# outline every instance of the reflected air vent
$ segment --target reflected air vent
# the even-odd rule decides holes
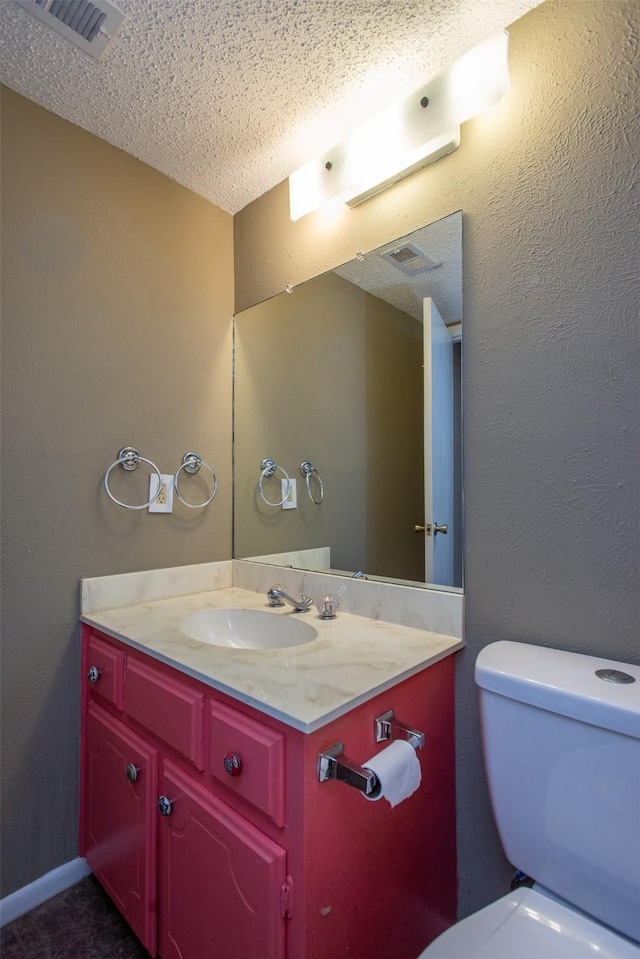
[[[17,0],[21,7],[30,12],[58,33],[78,46],[85,52],[96,58],[100,58],[126,17],[115,5],[107,0],[98,0],[94,3],[87,0]]]
[[[400,247],[386,251],[380,254],[383,259],[395,266],[407,275],[412,276],[422,273],[442,265],[432,259],[412,243],[407,243]]]

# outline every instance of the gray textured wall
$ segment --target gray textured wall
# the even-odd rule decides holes
[[[511,92],[495,110],[464,125],[460,150],[329,224],[318,214],[289,223],[286,184],[282,184],[235,216],[236,298],[238,310],[327,269],[459,208],[463,209],[464,287],[464,461],[466,556],[466,649],[458,656],[457,707],[458,856],[462,915],[506,892],[509,871],[500,851],[485,791],[473,666],[479,648],[504,637],[640,663],[640,621],[638,458],[639,445],[638,268],[640,261],[638,183],[640,147],[637,64],[640,5],[620,0],[549,0],[510,27]]]
[[[233,303],[232,217],[130,157],[3,88],[2,95],[2,508],[3,616],[2,620],[3,896],[77,856],[79,681],[78,581],[81,577],[223,559],[231,555],[231,323]],[[136,445],[166,473],[174,472],[186,451],[196,449],[218,471],[219,496],[207,510],[195,512],[178,505],[171,516],[124,511],[109,503],[101,486],[103,473],[123,445]],[[149,473],[141,468],[113,485],[128,502],[143,502]],[[195,500],[202,491],[183,487]]]

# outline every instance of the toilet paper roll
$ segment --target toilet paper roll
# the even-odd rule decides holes
[[[421,766],[415,750],[411,744],[402,740],[396,740],[362,765],[375,773],[380,783],[380,792],[375,796],[364,796],[372,802],[384,797],[394,807],[414,793],[420,785],[421,779]]]

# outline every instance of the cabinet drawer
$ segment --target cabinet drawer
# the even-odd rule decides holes
[[[124,710],[124,681],[126,653],[91,631],[88,636],[87,645],[87,678],[92,695],[96,694],[120,710]]]
[[[186,682],[170,677],[156,667],[128,658],[126,673],[126,711],[128,715],[188,759],[199,769],[203,769],[203,730],[204,696]]]
[[[210,731],[209,768],[212,775],[232,791],[262,811],[279,827],[284,826],[284,736],[236,710],[221,703],[211,702],[209,715]],[[225,767],[225,756],[238,757],[239,767],[230,766],[236,774],[232,775]]]

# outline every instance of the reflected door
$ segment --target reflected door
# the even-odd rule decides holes
[[[426,581],[434,584],[452,586],[454,581],[454,427],[453,340],[432,298],[428,297],[423,300],[424,397],[424,457],[425,526],[428,533],[431,528],[431,535],[425,535],[425,565]]]

